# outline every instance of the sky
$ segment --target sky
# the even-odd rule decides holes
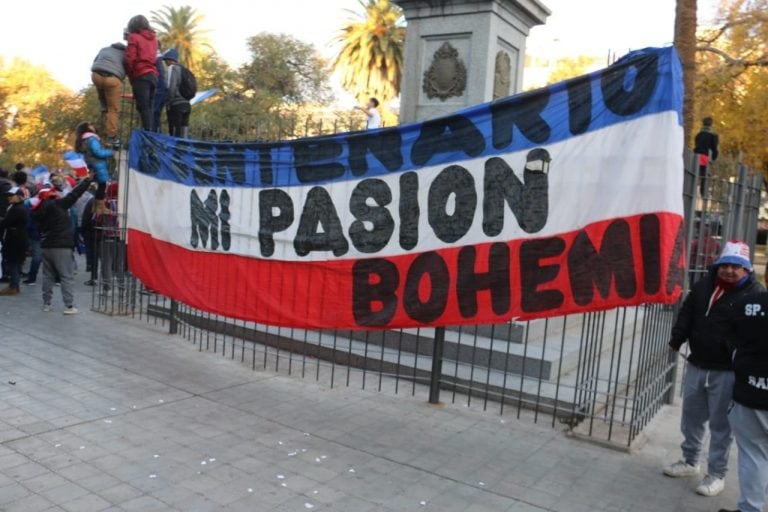
[[[55,78],[76,91],[90,83],[90,65],[99,48],[122,39],[122,30],[131,16],[141,13],[146,15],[164,5],[176,6],[190,5],[205,16],[202,27],[209,30],[208,36],[221,57],[235,67],[247,60],[246,38],[264,31],[290,34],[314,45],[329,59],[335,54],[332,41],[342,24],[353,15],[347,10],[360,11],[358,0],[252,0],[248,2],[227,0],[136,0],[117,2],[82,0],[74,2],[23,0],[4,3],[3,10],[4,25],[0,33],[0,56],[6,59],[17,56],[47,68]],[[609,51],[621,55],[630,49],[670,44],[672,40],[675,0],[542,0],[553,13],[544,26],[534,28],[528,41],[529,53],[545,53],[554,58],[581,55],[608,55]],[[699,0],[699,23],[712,19],[716,0]]]

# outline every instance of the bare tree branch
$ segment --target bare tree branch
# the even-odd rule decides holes
[[[753,67],[757,67],[768,66],[768,55],[753,59],[743,59],[734,57],[722,50],[711,45],[703,45],[696,48],[697,51],[702,52],[709,52],[720,56],[730,66]]]

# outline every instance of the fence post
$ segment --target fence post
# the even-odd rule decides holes
[[[171,299],[170,307],[169,330],[169,334],[178,334],[178,303],[175,299]]]
[[[434,404],[439,403],[441,378],[442,372],[443,352],[445,340],[445,327],[436,327],[434,335],[434,345],[432,359],[432,365],[430,379],[429,403]]]

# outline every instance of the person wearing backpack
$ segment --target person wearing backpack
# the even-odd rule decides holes
[[[170,136],[186,138],[188,134],[189,119],[191,111],[190,101],[195,95],[197,91],[197,86],[195,77],[187,68],[178,63],[179,55],[177,49],[171,48],[164,53],[163,58],[168,66],[167,71],[168,94],[167,107],[167,114]]]

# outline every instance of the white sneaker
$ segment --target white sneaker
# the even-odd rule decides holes
[[[44,304],[43,307],[43,312],[51,312],[53,309],[51,305],[52,304]]]
[[[80,312],[78,310],[76,307],[72,306],[65,308],[63,312],[64,315],[74,315]]]
[[[700,465],[692,465],[683,460],[681,460],[668,466],[663,469],[663,474],[674,478],[691,476],[699,474],[700,469]]]
[[[724,479],[707,475],[696,488],[696,492],[701,495],[709,497],[713,497],[719,495],[724,489]]]

